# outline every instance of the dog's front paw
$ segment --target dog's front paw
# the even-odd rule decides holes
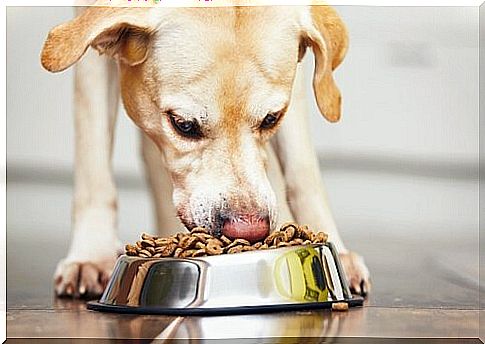
[[[349,252],[344,254],[340,254],[340,259],[349,283],[350,288],[352,293],[358,294],[364,296],[368,294],[371,288],[370,277],[369,271],[365,263],[363,258],[359,255],[353,252]]]
[[[56,295],[61,297],[84,298],[90,298],[101,295],[105,288],[111,275],[113,269],[117,258],[117,254],[112,254],[114,255],[87,261],[77,260],[69,257],[60,261],[57,266],[54,277],[55,291]]]

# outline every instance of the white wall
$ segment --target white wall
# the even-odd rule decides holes
[[[348,26],[350,34],[350,48],[346,59],[337,72],[337,78],[343,94],[344,110],[342,121],[336,125],[324,124],[318,116],[313,116],[315,142],[320,151],[330,154],[368,154],[386,157],[409,156],[415,159],[466,162],[475,161],[478,153],[478,10],[474,8],[450,8],[422,7],[418,8],[394,7],[341,7],[340,12]]]
[[[73,162],[73,109],[72,105],[73,83],[73,74],[71,70],[56,74],[47,73],[41,66],[39,56],[44,38],[53,26],[73,17],[73,9],[66,7],[8,7],[7,24],[7,132],[8,150],[7,157],[9,165],[38,166],[54,169],[70,169]],[[138,134],[134,126],[124,113],[120,113],[115,148],[114,165],[116,170],[131,173],[140,172],[138,141]]]

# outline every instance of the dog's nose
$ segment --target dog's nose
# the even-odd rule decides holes
[[[230,239],[242,238],[247,240],[253,243],[261,240],[265,238],[269,233],[270,227],[268,218],[264,217],[256,216],[248,214],[244,214],[231,217],[224,222],[222,233]]]

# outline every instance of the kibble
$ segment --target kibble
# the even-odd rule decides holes
[[[335,302],[337,303],[332,303],[332,310],[335,311],[339,311],[343,312],[348,311],[349,307],[348,303],[346,302]]]
[[[325,232],[314,233],[305,225],[301,226],[294,223],[285,223],[279,230],[272,233],[263,240],[252,244],[247,240],[240,238],[232,240],[223,235],[219,237],[212,236],[207,229],[201,227],[197,227],[191,230],[190,233],[178,233],[167,238],[161,238],[144,233],[141,236],[141,240],[132,245],[129,244],[125,246],[125,253],[129,256],[136,256],[146,258],[178,257],[184,258],[208,256],[237,253],[257,250],[261,250],[300,245],[309,245],[315,243],[326,243],[328,236]],[[333,310],[344,310],[342,305],[337,303],[332,306],[337,308]]]

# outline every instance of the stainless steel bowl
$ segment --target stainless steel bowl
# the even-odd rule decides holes
[[[88,308],[93,310],[129,313],[183,315],[198,315],[261,312],[298,309],[329,308],[333,302],[347,302],[350,306],[361,305],[364,299],[351,295],[336,250],[331,243],[314,245],[297,246],[224,255],[182,259],[170,258],[143,258],[124,256],[119,258],[110,281],[100,300],[88,303]]]

